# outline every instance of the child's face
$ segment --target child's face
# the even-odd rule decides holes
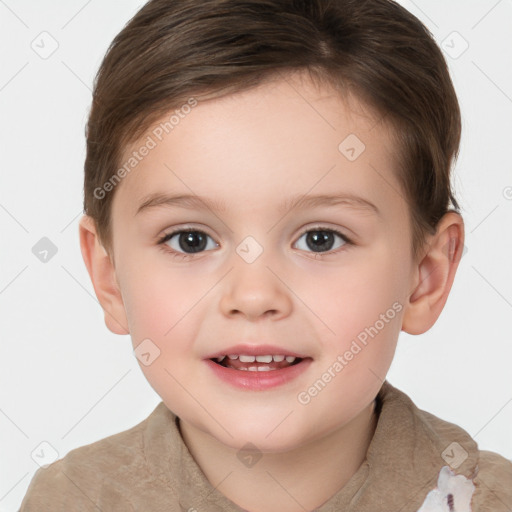
[[[156,144],[119,185],[113,203],[113,243],[117,277],[134,348],[146,339],[143,351],[160,355],[141,370],[167,406],[191,427],[209,433],[226,445],[238,448],[250,441],[262,450],[285,450],[318,439],[367,411],[390,367],[408,298],[412,291],[414,266],[410,256],[411,230],[407,207],[395,175],[395,151],[386,127],[354,101],[350,112],[336,94],[327,87],[318,90],[309,82],[290,77],[238,95],[197,104],[167,135],[157,123],[138,143],[127,149],[123,163],[151,137]],[[209,360],[215,355],[248,354],[265,344],[261,355],[302,355],[303,361],[292,368],[254,372],[223,368]],[[199,196],[224,207],[218,210],[193,202],[138,208],[153,194]],[[348,195],[363,198],[376,207],[338,202],[312,202],[312,198],[322,195],[341,197]],[[156,242],[169,232],[184,229],[204,231],[203,240],[197,233],[189,238],[176,236],[160,245]],[[291,210],[286,204],[298,197],[308,203]],[[352,241],[352,245],[328,230],[336,230]],[[243,366],[269,366],[263,362]]]

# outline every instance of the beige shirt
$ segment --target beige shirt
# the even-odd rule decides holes
[[[243,511],[210,484],[192,457],[181,437],[176,416],[161,402],[146,420],[128,430],[71,451],[63,458],[35,473],[21,506],[21,512],[141,511],[194,512],[239,512]],[[450,464],[454,472],[472,480],[475,488],[472,498],[472,512],[512,512],[512,462],[497,454],[481,450],[465,430],[417,408],[407,395],[385,381],[377,397],[378,423],[365,460],[346,485],[315,512],[415,512],[419,510],[429,492],[436,487],[441,468]],[[459,512],[451,502],[441,510]]]

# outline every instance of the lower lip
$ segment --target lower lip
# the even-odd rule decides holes
[[[312,361],[309,357],[299,363],[282,369],[266,371],[251,371],[237,370],[222,366],[208,359],[206,363],[219,378],[225,382],[237,388],[242,389],[259,391],[274,388],[290,382],[295,379],[307,369]]]

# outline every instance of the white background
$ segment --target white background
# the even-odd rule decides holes
[[[92,79],[110,42],[143,2],[133,0],[45,0],[0,0],[0,41],[1,45],[0,88],[0,218],[1,228],[0,277],[1,352],[0,425],[1,438],[0,511],[17,511],[34,471],[39,467],[30,455],[45,440],[62,456],[76,448],[129,428],[146,418],[160,400],[143,376],[133,354],[129,337],[111,334],[106,327],[79,249],[78,220],[82,212],[83,163],[85,154],[84,128],[91,98]],[[402,4],[426,24],[444,49],[463,113],[463,140],[455,175],[455,186],[466,225],[466,253],[462,260],[449,300],[436,325],[426,335],[410,336],[402,333],[388,380],[408,394],[419,407],[463,427],[485,449],[496,451],[512,460],[512,336],[509,328],[512,317],[512,169],[510,161],[512,125],[512,3],[508,0],[401,0]],[[57,254],[44,264],[31,251],[40,238],[47,237],[57,246]],[[51,39],[40,32],[47,31],[59,46],[47,60],[42,58],[30,47],[46,36],[45,48],[51,48]],[[455,59],[463,48],[464,39],[470,47]]]

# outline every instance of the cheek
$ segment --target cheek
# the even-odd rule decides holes
[[[190,377],[198,378],[191,374],[190,359],[194,349],[194,341],[199,323],[196,318],[202,308],[198,301],[205,292],[199,284],[190,287],[191,278],[177,271],[171,272],[155,265],[142,266],[141,260],[137,260],[139,265],[131,267],[126,266],[123,283],[123,296],[130,329],[130,334],[135,354],[139,359],[139,365],[146,378],[155,391],[169,404],[178,405],[183,397],[183,390],[177,382],[184,382]],[[143,359],[144,353],[149,353],[150,361]]]
[[[326,341],[337,339],[341,347],[348,341],[356,337],[366,328],[378,322],[383,313],[390,321],[386,325],[399,323],[399,305],[403,303],[403,292],[405,285],[405,273],[401,262],[397,261],[391,250],[384,248],[379,251],[373,248],[365,253],[361,252],[346,258],[344,264],[334,268],[323,267],[311,265],[309,269],[300,269],[308,278],[304,281],[304,276],[294,275],[291,282],[297,283],[294,287],[307,309],[306,313],[322,331],[322,336]],[[393,326],[395,333],[397,329]]]
[[[352,282],[352,300],[347,302],[343,317],[349,328],[349,337],[343,342],[349,345],[343,348],[349,352],[347,355],[358,361],[358,363],[347,366],[348,374],[352,371],[361,371],[362,367],[371,377],[372,372],[382,378],[388,371],[392,361],[401,329],[404,306],[404,291],[407,287],[407,266],[405,261],[398,259],[391,248],[381,251],[378,258],[360,270],[365,274],[360,280]],[[354,357],[350,353],[357,353]],[[343,327],[340,323],[339,328]]]
[[[145,265],[137,259],[138,265],[125,267],[122,281],[123,299],[130,328],[130,333],[135,344],[146,338],[154,339],[157,344],[162,344],[164,348],[168,346],[167,342],[186,326],[190,317],[194,317],[194,308],[204,293],[203,286],[184,272],[170,270],[161,265]]]

